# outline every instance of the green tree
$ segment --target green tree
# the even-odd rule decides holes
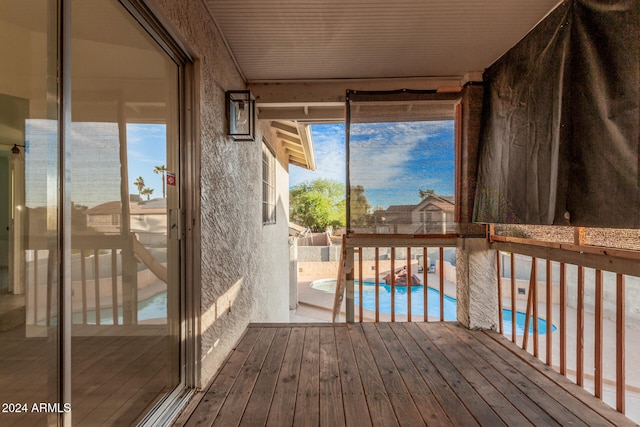
[[[160,166],[155,166],[153,172],[156,174],[161,174],[162,184],[162,197],[165,198],[166,196],[165,178],[165,174],[167,170],[165,166],[166,165],[158,165]]]
[[[147,196],[147,200],[150,200],[150,196],[151,196],[154,190],[153,188],[145,187],[140,192],[141,195],[143,195]]]
[[[329,227],[339,227],[344,226],[346,222],[345,207],[345,188],[343,184],[337,181],[319,178],[309,183],[303,183],[295,186],[290,189],[290,217],[292,221],[298,224],[309,228],[315,232],[323,232]]]
[[[425,190],[419,189],[419,195],[422,201],[423,200],[431,195],[435,195],[435,190],[433,189],[427,189]]]
[[[133,183],[138,189],[140,197],[142,194],[142,190],[144,189],[145,185],[144,179],[140,176]]]

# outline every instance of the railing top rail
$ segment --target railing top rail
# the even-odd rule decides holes
[[[540,241],[529,239],[493,235],[492,240],[492,247],[496,249],[550,260],[618,273],[640,277],[640,251],[585,245],[580,245],[565,243]]]
[[[455,234],[439,234],[417,235],[391,234],[348,234],[346,240],[346,247],[358,247],[456,247],[458,236]]]

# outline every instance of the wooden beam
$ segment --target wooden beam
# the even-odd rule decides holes
[[[298,135],[298,131],[296,127],[290,126],[281,122],[276,121],[272,121],[271,123],[271,127],[280,131],[288,133],[292,135]]]
[[[282,105],[291,104],[291,100],[295,100],[296,104],[340,103],[345,101],[346,90],[357,88],[363,91],[381,91],[396,90],[400,88],[411,88],[417,90],[436,90],[442,87],[451,87],[462,86],[462,75],[452,77],[428,77],[406,78],[364,79],[317,80],[309,81],[279,81],[275,82],[265,81],[257,81],[249,82],[248,89],[252,91],[255,96],[258,107],[271,104]]]
[[[284,147],[292,151],[299,152],[299,153],[304,155],[304,151],[301,145],[288,141],[282,140],[281,142]]]
[[[295,134],[298,136],[294,136],[278,131],[276,133],[276,137],[286,141],[292,142],[299,145],[302,143],[298,134]]]
[[[337,107],[306,107],[308,111],[305,114],[305,107],[274,107],[266,106],[259,108],[258,116],[258,120],[276,120],[299,121],[317,121],[329,123],[340,123],[345,121],[344,104]]]

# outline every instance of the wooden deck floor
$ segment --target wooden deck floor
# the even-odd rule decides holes
[[[343,426],[418,426],[423,425],[446,426],[554,425],[591,426],[635,425],[631,421],[528,355],[497,334],[467,330],[454,323],[367,323],[363,324],[303,324],[251,325],[210,386],[198,395],[199,402],[193,411],[180,417],[177,424],[191,426]]]

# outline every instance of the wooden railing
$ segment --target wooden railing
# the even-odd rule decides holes
[[[639,313],[640,303],[635,296],[630,300],[639,307],[629,307],[625,303],[629,286],[633,293],[640,292],[640,252],[578,244],[564,244],[498,236],[492,236],[492,246],[498,250],[497,257],[499,314],[503,313],[503,303],[510,305],[512,327],[505,331],[500,317],[500,332],[527,351],[612,406],[625,414],[626,393],[630,390],[640,398],[640,377],[635,371],[630,379],[625,368],[627,331],[634,331],[634,341],[640,338],[640,332],[637,328],[640,319],[635,318],[636,328],[630,328],[627,313]],[[516,313],[524,303],[525,317],[524,331],[520,336],[516,332]],[[605,358],[605,338],[615,335],[615,355],[611,358]],[[528,270],[528,281],[517,278],[519,270]],[[546,322],[545,332],[541,332],[538,326],[542,316]],[[587,324],[593,327],[593,335],[585,333]],[[608,389],[610,395],[615,391],[615,399],[604,396]],[[587,355],[589,360],[589,366],[584,362]],[[570,312],[572,322],[567,321]],[[502,295],[508,290],[509,296]]]
[[[421,321],[444,320],[445,292],[455,297],[455,289],[445,289],[445,273],[444,248],[449,247],[455,248],[457,239],[456,235],[394,235],[384,234],[372,235],[368,234],[360,235],[353,234],[343,238],[343,249],[339,269],[333,315],[334,322],[338,315],[344,294],[346,298],[345,314],[347,323],[356,321],[356,312],[358,322],[369,321],[406,321],[410,322],[419,318]],[[389,273],[389,313],[381,312],[381,300],[380,289],[385,283],[382,278]],[[437,316],[429,312],[429,287],[437,289],[439,293],[439,308]],[[364,303],[365,283],[368,279],[373,286],[374,298],[373,307],[365,308]],[[396,295],[402,288],[406,288],[406,313],[398,313]],[[413,295],[409,284],[413,275],[419,276],[422,286],[422,293]],[[399,268],[406,268],[407,285],[401,286],[396,283],[395,271]],[[426,262],[430,250],[437,250],[438,260],[435,270],[430,273],[430,265]],[[412,300],[415,296],[421,298],[423,306],[422,314],[413,313]],[[429,276],[432,272],[436,274],[438,283],[437,288],[430,283]],[[418,257],[423,259],[422,272],[418,271]],[[358,297],[356,304],[356,280]],[[384,260],[381,252],[385,252]]]
[[[167,282],[167,268],[159,263],[133,235],[129,238],[118,235],[108,236],[74,236],[72,240],[71,272],[72,300],[72,310],[82,321],[74,321],[75,324],[137,324],[138,296],[138,261],[142,262],[160,281]],[[56,243],[44,238],[31,238],[27,248],[33,260],[27,261],[24,275],[27,304],[27,312],[29,323],[33,325],[49,325],[52,319],[57,317],[56,309],[57,304],[52,303],[56,279],[55,266],[56,262],[49,249]],[[108,318],[103,318],[101,311],[109,311]],[[92,312],[94,319],[89,318]],[[108,265],[103,268],[104,262]]]

